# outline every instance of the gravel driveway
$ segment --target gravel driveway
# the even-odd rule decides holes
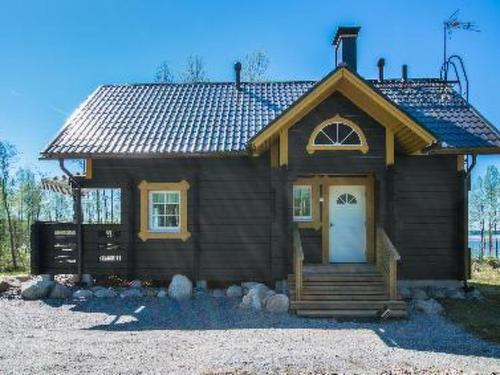
[[[239,309],[236,301],[200,296],[188,302],[178,303],[165,299],[121,300],[117,299],[70,303],[14,300],[0,299],[0,373],[75,373],[121,373],[126,374],[149,373],[284,373],[289,374],[345,372],[350,373],[440,373],[445,370],[449,373],[471,372],[488,373],[500,371],[500,346],[487,343],[467,333],[444,318],[413,315],[410,320],[386,323],[342,322],[327,320],[302,319],[291,315],[279,316]]]

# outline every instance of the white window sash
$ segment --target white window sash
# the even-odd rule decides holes
[[[181,191],[160,191],[156,190],[154,191],[149,191],[148,198],[148,229],[150,232],[161,233],[176,233],[180,232],[181,226]],[[167,214],[159,215],[154,215],[153,212],[154,203],[153,202],[153,195],[159,193],[165,195],[169,193],[173,193],[177,194],[178,198],[178,203],[169,203],[165,202],[159,204],[166,205],[172,205],[176,204],[178,207],[178,215]],[[153,226],[155,216],[158,217],[162,216],[165,217],[178,217],[178,226],[173,226],[157,227]]]

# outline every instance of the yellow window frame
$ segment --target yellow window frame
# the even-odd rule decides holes
[[[187,203],[188,195],[187,193],[190,187],[189,183],[186,181],[162,183],[143,181],[138,186],[140,193],[140,230],[138,234],[139,238],[143,241],[158,239],[179,239],[185,242],[191,235],[188,229],[188,218]],[[151,191],[180,191],[180,227],[179,231],[171,232],[161,232],[151,231],[149,228],[149,196]]]

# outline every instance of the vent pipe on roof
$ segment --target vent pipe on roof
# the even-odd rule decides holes
[[[405,82],[409,81],[408,80],[408,65],[404,64],[402,67],[402,80]]]
[[[241,73],[242,65],[240,62],[236,62],[234,65],[235,75],[235,82],[236,88],[238,91],[241,90]]]
[[[379,82],[383,82],[384,80],[384,74],[385,60],[384,58],[380,58],[377,63],[378,71],[378,78]]]
[[[345,66],[349,67],[352,71],[357,72],[357,38],[360,28],[361,27],[339,27],[336,33],[332,43],[335,47],[335,66]],[[340,62],[339,59],[339,54],[340,56]]]

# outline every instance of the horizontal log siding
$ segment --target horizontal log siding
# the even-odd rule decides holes
[[[151,160],[94,160],[94,178],[87,186],[111,186],[124,187],[134,181],[131,191],[135,196],[135,207],[129,207],[130,198],[124,193],[122,201],[122,211],[123,225],[128,226],[131,221],[128,216],[128,210],[133,209],[134,226],[131,237],[134,259],[134,273],[137,278],[167,280],[177,273],[182,273],[191,278],[219,282],[250,280],[270,281],[273,260],[271,250],[274,195],[271,186],[271,180],[268,154],[258,158],[183,159]],[[175,240],[149,240],[144,242],[137,237],[140,221],[139,192],[136,185],[143,180],[151,182],[174,182],[186,179],[190,185],[188,193],[188,226],[191,236],[187,241]],[[284,255],[277,254],[278,264]],[[282,271],[275,278],[284,278]]]
[[[386,212],[385,207],[386,198],[385,189],[386,174],[385,157],[385,130],[382,126],[342,95],[338,93],[334,93],[289,130],[289,145],[288,188],[289,197],[291,201],[293,181],[300,177],[320,174],[325,175],[373,175],[375,179],[375,222],[385,221]],[[337,114],[353,121],[363,130],[370,150],[365,154],[358,151],[317,151],[311,155],[307,152],[306,147],[313,129],[319,124]],[[322,230],[302,229],[300,230],[304,253],[304,263],[322,263]],[[293,216],[291,203],[287,214],[291,221]],[[289,269],[291,269],[291,254],[289,254]]]
[[[462,175],[457,172],[456,156],[434,156],[430,157],[410,156],[398,156],[394,168],[394,191],[392,233],[393,241],[401,255],[402,259],[399,268],[399,277],[403,279],[460,279],[463,272],[463,244],[459,244],[459,225],[458,221],[462,210],[460,203],[463,198],[461,194],[460,186]]]

